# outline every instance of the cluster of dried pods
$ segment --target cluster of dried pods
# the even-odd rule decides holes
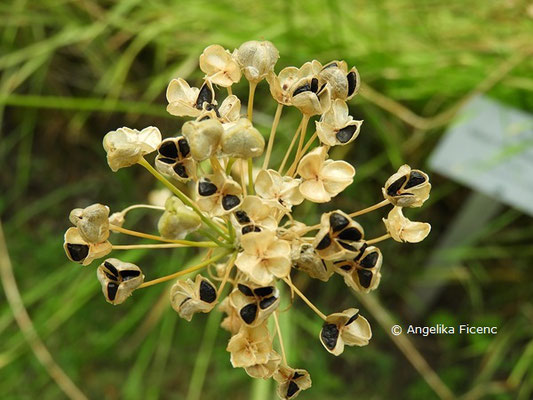
[[[197,247],[208,249],[202,262],[167,276],[144,282],[144,276],[139,266],[113,258],[106,259],[96,270],[106,301],[115,305],[124,302],[134,290],[207,269],[210,278],[197,274],[195,279],[177,280],[170,290],[171,305],[181,317],[190,321],[194,314],[210,312],[217,305],[227,316],[220,325],[232,334],[227,347],[233,367],[242,367],[252,377],[265,379],[273,377],[278,383],[278,394],[281,399],[292,399],[312,385],[309,372],[287,366],[278,319],[281,282],[308,304],[325,321],[319,337],[325,349],[335,355],[341,354],[346,346],[365,346],[371,337],[371,326],[355,307],[325,316],[290,280],[294,269],[325,282],[334,274],[340,274],[351,289],[365,293],[377,288],[381,278],[382,253],[374,244],[389,238],[402,242],[418,242],[428,236],[430,224],[410,221],[402,213],[403,208],[420,207],[429,196],[431,186],[426,173],[403,165],[383,186],[384,201],[350,214],[337,209],[323,214],[318,225],[309,226],[293,219],[290,211],[305,200],[317,203],[327,203],[352,183],[356,170],[347,161],[329,159],[329,147],[347,145],[357,138],[362,122],[351,118],[346,102],[358,93],[360,78],[356,67],[349,69],[345,61],[333,61],[323,65],[314,59],[300,67],[286,67],[277,74],[273,71],[280,54],[271,42],[248,41],[232,53],[217,44],[207,47],[199,58],[200,69],[206,74],[200,88],[192,87],[183,79],[173,79],[167,88],[168,112],[174,116],[194,118],[182,125],[180,136],[164,138],[156,127],[139,130],[122,127],[105,135],[103,143],[109,165],[113,171],[136,164],[143,166],[171,191],[163,206],[138,204],[112,214],[107,206],[96,204],[70,212],[70,220],[74,226],[66,230],[64,248],[71,261],[87,265],[115,250],[146,247],[153,248]],[[301,122],[278,169],[269,168],[270,158],[283,107],[294,106],[302,113]],[[257,84],[265,78],[268,82],[271,94],[278,104],[267,143],[252,123],[254,95]],[[123,228],[126,214],[134,208],[152,208],[162,212],[158,225],[159,236]],[[387,205],[394,206],[383,222],[387,232],[382,236],[367,241],[363,228],[354,217]],[[108,241],[111,232],[155,240],[160,244],[113,245]],[[241,115],[241,100],[232,93],[232,85],[240,81],[242,74],[250,84],[246,116]],[[227,96],[220,104],[216,99],[215,87],[227,88]],[[306,137],[308,121],[318,115],[313,135]],[[203,234],[209,241],[185,240],[189,234]],[[143,156],[157,151],[154,168]],[[264,154],[261,168],[251,161]],[[232,286],[231,292],[222,300],[226,283]],[[273,340],[277,336],[279,353],[273,349]]]

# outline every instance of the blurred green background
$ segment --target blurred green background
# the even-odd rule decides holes
[[[90,399],[273,399],[274,384],[254,383],[241,369],[232,369],[225,348],[229,335],[216,327],[218,316],[197,315],[189,324],[169,308],[167,288],[156,286],[141,291],[119,308],[105,303],[93,269],[68,262],[61,247],[70,209],[101,201],[115,211],[143,201],[157,185],[141,167],[110,172],[100,141],[106,132],[121,126],[140,128],[154,124],[167,136],[175,135],[184,121],[166,114],[165,88],[170,79],[180,76],[197,85],[203,76],[197,67],[198,56],[207,45],[217,43],[231,49],[250,39],[267,39],[274,43],[282,54],[275,70],[316,58],[322,62],[340,58],[358,67],[365,86],[349,106],[356,119],[365,119],[361,135],[352,146],[335,150],[331,157],[348,159],[357,169],[356,182],[330,205],[297,208],[296,215],[315,224],[320,212],[339,207],[349,212],[379,202],[382,184],[403,162],[424,170],[430,153],[463,100],[477,91],[522,110],[533,110],[532,44],[533,3],[523,0],[385,0],[329,1],[323,0],[213,1],[127,0],[121,1],[7,0],[0,3],[0,141],[0,214],[16,281],[36,331],[55,360]],[[433,194],[423,208],[410,211],[409,217],[433,224],[430,237],[418,245],[383,242],[383,278],[375,296],[355,298],[338,276],[326,284],[297,277],[296,282],[324,312],[329,313],[357,305],[373,326],[374,336],[367,348],[348,348],[340,358],[328,354],[319,343],[320,320],[299,300],[282,320],[291,365],[309,370],[314,386],[300,397],[310,399],[425,399],[442,398],[531,400],[533,393],[533,306],[532,301],[533,227],[529,216],[504,206],[473,235],[466,235],[444,253],[437,273],[424,269],[451,222],[471,195],[471,190],[432,173]],[[65,396],[51,377],[56,371],[49,365],[43,369],[16,323],[10,306],[3,297],[0,306],[0,399],[59,399]],[[500,328],[497,336],[470,336],[388,337],[391,323],[496,325]],[[195,255],[192,250],[120,253],[120,257],[140,264],[149,279],[178,270]],[[266,134],[276,106],[263,82],[256,93],[256,124]],[[273,158],[278,163],[298,121],[298,112],[285,109]],[[436,299],[421,312],[413,313],[413,287],[439,287]],[[359,218],[371,238],[380,235],[384,210]],[[154,232],[156,220],[153,213],[136,212],[127,225]],[[4,289],[13,290],[13,282],[6,278],[6,253],[2,251]],[[245,102],[248,87],[243,81],[233,89]],[[36,336],[29,333],[28,340],[35,344]]]

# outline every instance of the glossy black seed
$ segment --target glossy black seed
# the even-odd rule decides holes
[[[311,91],[315,93],[319,92],[318,91],[318,79],[316,78],[312,78],[311,83]]]
[[[200,293],[200,299],[205,302],[210,303],[214,302],[216,300],[217,294],[215,289],[211,284],[204,280],[202,280],[200,284],[199,295]]]
[[[164,157],[168,158],[172,158],[176,159],[178,156],[178,150],[174,141],[172,140],[164,140],[160,145],[158,151],[158,153]]]
[[[293,375],[292,379],[295,380],[300,377],[303,377],[304,375],[299,373],[295,371]]]
[[[120,285],[114,282],[109,282],[107,285],[107,293],[109,300],[114,301],[116,297],[116,296],[119,286]]]
[[[157,157],[157,160],[166,164],[174,164],[176,161],[176,159],[169,158],[163,157]]]
[[[204,180],[199,182],[198,187],[198,191],[199,195],[204,196],[209,196],[214,194],[218,190],[216,186],[208,180],[206,179]]]
[[[255,226],[253,225],[245,225],[241,230],[241,232],[244,236],[244,234],[248,234],[248,233],[256,231],[255,230]]]
[[[247,286],[239,283],[238,286],[238,288],[244,295],[249,296],[253,296],[253,293],[251,289]]]
[[[217,117],[220,118],[220,114],[217,107],[216,106],[212,104],[207,104],[205,108],[207,111],[211,111],[214,110]]]
[[[311,90],[311,86],[307,83],[297,88],[293,93],[293,97],[299,94],[304,92],[309,91]]]
[[[261,287],[254,289],[254,294],[261,297],[267,296],[271,295],[274,291],[274,287],[272,286],[268,286],[264,287]]]
[[[72,259],[73,260],[77,262],[83,261],[88,255],[89,251],[89,246],[82,244],[75,244],[67,243],[67,250],[69,254]]]
[[[336,325],[334,324],[325,323],[322,328],[321,332],[321,336],[322,340],[328,349],[333,350],[335,347],[338,339],[339,333],[339,331]]]
[[[222,201],[222,205],[225,211],[230,210],[236,207],[241,203],[240,198],[234,195],[227,195],[223,197]]]
[[[323,67],[322,70],[324,70],[328,68],[336,67],[339,65],[335,62],[333,62]]]
[[[337,237],[343,240],[354,241],[360,241],[362,238],[362,232],[358,229],[354,227],[350,227],[341,232]]]
[[[379,257],[379,253],[376,251],[369,254],[360,261],[360,263],[361,267],[366,268],[371,268],[375,267]]]
[[[124,281],[140,276],[140,271],[136,270],[122,270],[124,271],[120,271],[120,275]]]
[[[322,260],[320,260],[322,264],[325,271],[327,271],[327,266],[324,260],[320,259]]]
[[[249,304],[245,306],[240,310],[240,315],[243,320],[245,323],[249,324],[253,323],[256,318],[257,310],[257,306],[254,304]]]
[[[359,317],[359,313],[357,312],[345,323],[345,327],[346,326],[352,323]]]
[[[348,86],[348,96],[351,96],[354,92],[356,88],[358,83],[357,80],[357,76],[355,72],[353,71],[347,74]]]
[[[186,157],[189,155],[190,151],[190,147],[187,140],[184,138],[182,138],[178,140],[178,146],[181,157]]]
[[[290,398],[294,396],[300,389],[298,385],[293,381],[290,381],[288,386],[287,393],[287,398]]]
[[[351,251],[357,251],[357,249],[349,244],[345,242],[341,241],[338,241],[339,244],[344,248]]]
[[[335,212],[330,215],[329,220],[331,228],[332,228],[333,232],[337,232],[345,228],[350,223],[349,219],[345,217],[341,214]]]
[[[343,270],[346,271],[350,271],[352,269],[353,265],[349,263],[345,264],[339,267]]]
[[[265,309],[269,307],[276,302],[277,298],[273,296],[271,297],[266,298],[262,300],[261,300],[259,304],[261,309]]]
[[[364,252],[368,246],[369,245],[365,242],[362,246],[359,251],[359,254],[354,258],[354,262],[356,262],[363,256]]]
[[[117,278],[119,277],[119,275],[118,271],[114,266],[114,265],[107,261],[105,261],[104,264],[105,268],[107,268],[107,270]]]
[[[353,136],[358,126],[354,125],[350,125],[341,129],[336,133],[336,137],[339,142],[343,143],[347,143]]]
[[[188,178],[188,175],[186,170],[185,165],[177,163],[173,168],[174,172],[179,176],[184,179]]]
[[[321,240],[316,247],[317,250],[321,250],[325,249],[330,246],[331,242],[331,239],[329,235],[327,233]]]
[[[196,102],[195,107],[200,110],[204,107],[203,106],[204,102],[211,103],[213,99],[213,94],[211,90],[208,85],[204,83],[201,88],[198,96]]]
[[[115,280],[118,278],[105,271],[104,272],[105,276],[109,279],[114,281]]]
[[[237,220],[240,224],[244,224],[252,222],[246,213],[246,212],[245,212],[241,210],[235,212],[235,216]]]
[[[419,172],[415,170],[412,170],[408,181],[405,186],[404,189],[406,189],[417,186],[425,182],[426,180],[424,176]]]
[[[366,269],[361,269],[357,270],[357,273],[359,280],[360,283],[363,288],[367,288],[370,286],[372,279],[373,275],[371,271]]]
[[[397,193],[401,188],[401,187],[405,182],[407,180],[407,176],[402,176],[390,185],[387,189],[387,194],[391,196],[395,196],[399,194]]]

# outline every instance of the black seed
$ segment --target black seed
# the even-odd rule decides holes
[[[140,276],[140,271],[136,270],[122,270],[124,271],[120,271],[120,275],[124,281],[126,281],[136,277]]]
[[[182,157],[184,158],[188,156],[190,152],[190,147],[187,140],[184,138],[182,138],[178,140],[178,145],[179,151]]]
[[[184,179],[188,178],[188,175],[186,169],[184,165],[180,163],[177,163],[173,168],[174,172],[179,176]]]
[[[257,310],[257,306],[254,304],[249,304],[245,306],[240,310],[240,315],[243,320],[245,323],[249,324],[253,323],[256,318]]]
[[[300,377],[303,377],[304,375],[299,373],[295,371],[293,375],[292,380],[295,380]]]
[[[72,259],[73,260],[77,262],[83,261],[88,255],[89,251],[89,246],[82,244],[75,244],[67,243],[67,250],[69,254]]]
[[[330,246],[331,242],[331,239],[328,233],[321,240],[316,247],[317,250],[321,250],[325,249]]]
[[[107,293],[109,300],[114,301],[116,297],[116,294],[118,290],[119,286],[120,285],[114,282],[109,282],[107,285]]]
[[[345,242],[341,241],[338,241],[339,244],[344,248],[351,251],[357,251],[357,249],[349,244]]]
[[[333,62],[323,67],[322,70],[324,70],[328,68],[335,67],[336,67],[339,65],[335,62]]]
[[[205,302],[210,303],[214,302],[216,300],[217,294],[215,288],[208,282],[204,280],[202,280],[200,286],[199,292],[200,296],[200,299]]]
[[[319,92],[318,91],[318,79],[316,78],[312,78],[311,83],[311,91],[315,93]]]
[[[346,326],[350,324],[356,320],[359,316],[359,313],[357,312],[345,323],[345,327]]]
[[[211,103],[213,99],[213,93],[206,83],[204,83],[201,88],[197,99],[195,107],[200,110],[202,110],[204,102]]]
[[[296,89],[293,93],[293,97],[299,94],[304,92],[309,91],[311,90],[311,86],[307,83],[302,86]]]
[[[166,164],[174,164],[176,161],[176,159],[167,158],[163,157],[157,157],[157,160]]]
[[[257,297],[258,296],[262,297],[271,295],[274,291],[274,287],[272,286],[267,286],[265,287],[261,287],[254,289],[254,293]]]
[[[261,232],[261,228],[260,228],[256,226],[254,226],[254,232]]]
[[[105,276],[109,279],[114,281],[115,280],[118,278],[105,271],[104,272]]]
[[[211,116],[210,115],[206,115],[198,120],[201,121],[199,122],[211,119]]]
[[[265,309],[269,307],[276,302],[277,298],[273,296],[272,297],[266,298],[262,300],[261,300],[259,304],[261,309]]]
[[[426,180],[424,176],[419,172],[415,170],[412,170],[408,181],[404,187],[404,189],[406,189],[417,186],[425,182]]]
[[[355,72],[353,70],[352,72],[348,73],[347,77],[348,83],[348,96],[351,96],[354,92],[356,88],[358,83],[357,80],[357,76]]]
[[[361,267],[366,268],[373,268],[375,267],[379,257],[379,253],[376,251],[369,254],[360,261],[360,263]]]
[[[390,196],[394,196],[398,195],[397,191],[398,192],[407,179],[407,176],[402,176],[390,185],[387,189],[387,194]]]
[[[186,298],[180,303],[179,307],[183,306],[187,301],[192,300],[190,299],[192,298],[188,297]]]
[[[350,227],[341,232],[338,236],[338,238],[343,240],[354,241],[356,242],[361,240],[362,238],[362,232],[358,229],[354,227]]]
[[[359,254],[355,257],[353,261],[356,262],[363,256],[364,252],[368,246],[369,245],[365,242],[362,246],[359,251]]]
[[[350,271],[353,267],[353,265],[349,263],[347,263],[339,267],[343,270],[346,271]]]
[[[361,270],[357,270],[357,273],[359,280],[360,283],[363,288],[367,288],[370,286],[372,279],[373,275],[372,272],[366,269],[359,269]]]
[[[176,159],[178,156],[178,150],[173,140],[164,140],[160,145],[158,151],[159,154],[163,156],[163,157]]]
[[[324,260],[321,259],[321,262],[325,271],[327,271],[327,266]]]
[[[216,186],[208,180],[206,179],[204,180],[199,182],[198,187],[198,191],[199,195],[204,196],[209,196],[214,194],[218,190]]]
[[[230,210],[236,207],[241,203],[240,198],[234,195],[227,195],[223,197],[222,201],[222,205],[225,211]]]
[[[253,296],[253,293],[251,289],[247,286],[239,283],[238,286],[238,288],[244,295],[249,296]]]
[[[348,225],[350,221],[345,217],[341,214],[335,212],[330,215],[329,219],[330,225],[333,231],[333,232],[337,232],[343,229]]]
[[[293,381],[290,381],[288,386],[287,393],[287,398],[290,398],[294,396],[300,389],[298,385]]]
[[[255,231],[255,226],[253,225],[246,225],[248,226],[244,226],[241,230],[241,232],[243,235]]]
[[[240,224],[244,224],[252,222],[246,213],[245,211],[239,210],[240,211],[236,211],[235,214],[236,218]]]
[[[217,107],[216,106],[212,104],[208,104],[205,108],[207,111],[211,111],[214,110],[217,117],[220,118],[220,114]]]
[[[358,126],[354,125],[350,125],[346,127],[339,130],[336,134],[336,138],[342,143],[347,143],[353,136]]]
[[[325,323],[322,328],[321,333],[321,337],[324,343],[328,349],[332,350],[335,348],[338,338],[339,334],[339,330],[335,324],[331,324]]]
[[[117,279],[119,276],[118,270],[114,267],[114,265],[107,261],[105,261],[104,264],[105,268],[107,268],[109,272],[115,276]]]

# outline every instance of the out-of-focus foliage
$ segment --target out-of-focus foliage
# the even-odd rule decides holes
[[[357,169],[356,182],[333,205],[349,212],[379,202],[381,185],[404,161],[421,169],[448,121],[447,115],[431,118],[453,107],[476,88],[525,111],[533,109],[532,49],[533,3],[526,1],[447,0],[271,1],[120,1],[8,0],[0,3],[0,115],[2,130],[0,140],[0,213],[17,281],[37,331],[57,361],[89,398],[166,399],[270,398],[268,385],[253,387],[243,371],[231,369],[225,349],[228,336],[216,328],[217,321],[198,316],[188,324],[169,308],[167,288],[157,286],[141,291],[119,308],[108,305],[101,294],[93,267],[81,267],[65,260],[61,242],[71,208],[101,201],[116,211],[132,203],[146,202],[147,193],[158,185],[139,168],[110,172],[100,141],[106,132],[124,125],[139,128],[154,124],[167,136],[175,135],[183,121],[166,114],[164,92],[169,80],[179,76],[198,84],[197,59],[203,48],[215,42],[231,49],[250,39],[269,39],[279,48],[283,65],[300,65],[314,57],[323,62],[340,58],[356,65],[366,86],[350,105],[353,116],[365,120],[359,139],[350,149],[340,148],[332,156],[350,161]],[[445,273],[425,275],[424,266],[450,223],[471,193],[465,188],[432,174],[433,192],[428,205],[414,219],[432,222],[431,236],[417,247],[385,242],[382,284],[376,295],[395,321],[421,325],[470,323],[498,325],[499,335],[410,337],[443,381],[457,395],[469,392],[469,398],[529,399],[533,389],[533,306],[531,298],[533,228],[531,218],[505,206],[475,237],[465,237],[447,255]],[[371,310],[366,310],[338,278],[326,284],[307,281],[298,275],[297,284],[307,287],[313,301],[328,313],[354,306],[361,307],[375,330],[370,346],[348,350],[337,359],[323,350],[317,338],[321,322],[297,301],[282,322],[292,364],[310,370],[314,387],[301,398],[343,399],[436,398],[435,394],[379,326]],[[62,394],[27,346],[6,301],[0,304],[0,399],[58,399]],[[150,278],[180,269],[195,256],[192,251],[160,251],[156,257],[137,251],[123,256],[140,264]],[[443,289],[426,313],[414,317],[409,306],[413,287],[421,283]],[[256,93],[256,122],[265,135],[276,106],[263,82]],[[277,138],[288,143],[298,124],[298,112],[286,110]],[[381,211],[359,218],[370,236],[382,234]],[[138,212],[136,224],[152,231],[157,220],[151,212]],[[300,209],[295,212],[316,224],[321,209]],[[242,81],[235,93],[246,100],[247,86]],[[277,164],[283,155],[275,153],[272,158]]]

